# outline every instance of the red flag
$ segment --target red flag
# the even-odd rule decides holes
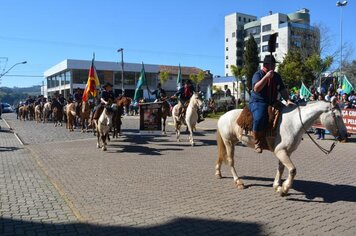
[[[82,101],[86,102],[88,100],[89,94],[89,93],[94,97],[96,97],[96,87],[100,85],[100,84],[96,71],[94,64],[94,58],[92,61],[92,64],[89,71],[89,74],[87,83],[82,97]]]

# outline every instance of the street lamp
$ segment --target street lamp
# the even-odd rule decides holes
[[[340,76],[339,83],[341,82],[340,79],[341,81],[342,71],[342,47],[343,49],[342,42],[342,22],[343,14],[343,10],[342,10],[344,6],[346,6],[348,2],[346,1],[342,1],[344,2],[337,1],[336,4],[337,7],[340,7],[340,42],[341,40],[340,45],[340,69],[339,67],[340,72]]]
[[[0,73],[0,78],[7,74],[11,69],[20,64],[25,64],[28,62],[26,61],[22,61],[24,62],[20,62],[15,64],[11,67],[5,72],[1,74]]]
[[[124,77],[123,79],[124,75],[124,67],[123,54],[123,50],[125,49],[121,48],[117,50],[118,53],[121,52],[121,87],[123,97],[124,95]]]

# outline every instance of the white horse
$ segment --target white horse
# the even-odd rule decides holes
[[[96,127],[97,139],[97,148],[100,148],[100,137],[103,144],[102,148],[103,152],[107,150],[106,146],[107,144],[107,140],[109,140],[109,133],[110,129],[112,126],[112,121],[114,113],[114,112],[113,108],[109,107],[105,107],[98,120],[93,119]]]
[[[51,116],[52,108],[52,103],[48,101],[48,102],[45,103],[43,109],[43,123],[49,122],[48,121],[50,114]]]
[[[276,137],[266,139],[270,150],[279,159],[279,163],[273,186],[276,192],[283,196],[287,195],[288,191],[292,186],[294,178],[296,174],[296,168],[290,158],[292,152],[296,150],[302,139],[303,134],[308,130],[319,117],[321,122],[325,128],[331,132],[339,141],[346,140],[347,136],[347,131],[343,121],[341,111],[336,103],[336,98],[331,103],[323,101],[309,102],[305,106],[297,107],[285,107],[283,110],[277,126]],[[216,163],[215,172],[216,177],[221,178],[221,173],[220,169],[223,161],[230,166],[236,187],[239,189],[245,188],[243,182],[239,178],[234,167],[234,153],[235,145],[239,140],[250,147],[254,149],[254,141],[252,136],[243,134],[241,127],[237,125],[237,120],[242,110],[238,109],[227,112],[218,120],[217,129],[218,158]],[[281,179],[285,166],[288,170],[289,174],[287,179],[282,183]]]
[[[178,104],[173,107],[172,112],[172,116],[176,133],[176,138],[179,143],[180,141],[180,131],[181,125],[185,123],[190,133],[189,138],[189,140],[192,146],[196,145],[195,144],[193,137],[193,129],[196,130],[196,124],[198,120],[198,112],[199,106],[200,108],[203,103],[200,98],[198,93],[194,92],[194,93],[190,99],[186,112],[185,116],[183,121],[183,117],[180,118],[178,112]]]

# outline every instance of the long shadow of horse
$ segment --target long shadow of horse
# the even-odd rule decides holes
[[[319,182],[313,181],[295,180],[292,188],[300,193],[294,195],[299,195],[304,194],[306,199],[299,199],[291,197],[293,194],[292,192],[286,200],[294,201],[311,202],[332,203],[340,201],[356,202],[356,186],[346,185],[334,185],[326,183]],[[243,176],[242,179],[249,180],[263,181],[267,181],[271,183],[267,185],[257,185],[255,186],[271,187],[274,179],[261,177]],[[314,200],[320,198],[324,200]]]
[[[112,143],[111,141],[110,146],[115,148],[116,147],[121,150],[116,150],[116,153],[136,153],[139,155],[150,155],[154,156],[161,155],[163,151],[180,151],[184,149],[178,148],[167,148],[161,149],[144,146],[142,145],[147,145],[147,144],[156,142],[159,143],[164,142],[168,142],[169,140],[161,137],[157,138],[156,136],[152,136],[146,135],[148,136],[132,135],[126,135],[126,136],[123,140],[116,144],[114,140]],[[134,143],[134,145],[131,144]]]
[[[55,224],[25,221],[4,218],[0,218],[0,225],[4,227],[0,228],[0,233],[6,233],[6,235],[27,234],[28,233],[36,235],[38,234],[61,235],[143,235],[184,235],[188,236],[205,235],[258,235],[263,235],[262,226],[256,223],[251,223],[232,221],[212,220],[189,218],[177,218],[167,223],[150,227],[107,226],[90,224],[77,223],[67,224]]]
[[[9,151],[9,152],[18,150],[21,148],[15,147],[4,147],[0,146],[0,152],[4,152]]]

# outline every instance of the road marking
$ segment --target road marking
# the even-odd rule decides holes
[[[17,133],[13,131],[13,130],[4,118],[2,118],[2,119],[6,125],[9,129],[14,134],[16,138],[23,147],[24,145],[24,143],[20,138]]]

